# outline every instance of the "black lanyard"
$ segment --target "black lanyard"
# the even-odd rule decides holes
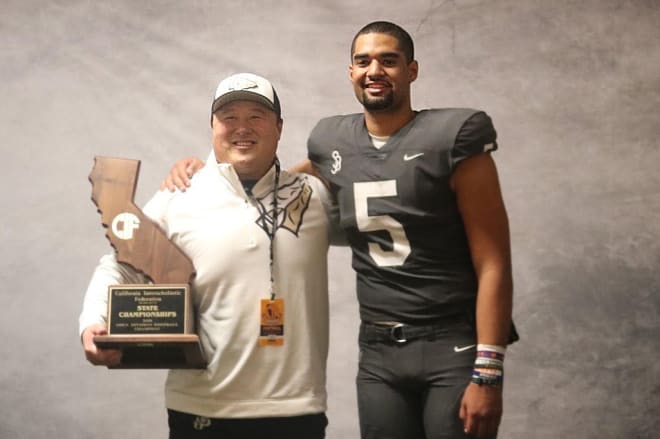
[[[280,173],[280,164],[277,156],[274,161],[275,171],[273,194],[273,208],[271,216],[271,221],[272,223],[270,229],[268,229],[268,221],[264,219],[265,229],[270,241],[269,246],[269,250],[270,290],[270,297],[273,301],[275,297],[274,280],[274,240],[278,225],[278,196]],[[248,196],[253,202],[257,203],[252,192],[252,188],[246,188],[245,191]],[[267,214],[267,208],[264,207]]]
[[[277,156],[274,163],[275,167],[275,172],[273,196],[272,225],[268,234],[270,242],[269,250],[270,256],[270,294],[271,300],[275,300],[274,277],[274,240],[278,225],[278,195],[280,172],[280,164]]]

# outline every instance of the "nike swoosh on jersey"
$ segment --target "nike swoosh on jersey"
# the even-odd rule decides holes
[[[454,352],[462,352],[472,348],[476,346],[475,344],[471,344],[473,345],[462,346],[464,347],[454,346]]]
[[[424,153],[419,153],[411,155],[405,154],[404,153],[404,158],[403,156],[404,161],[409,161],[424,155]]]

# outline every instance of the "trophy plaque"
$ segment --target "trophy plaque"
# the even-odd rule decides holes
[[[189,286],[194,274],[194,268],[189,258],[168,238],[164,231],[134,204],[134,197],[141,161],[97,156],[89,179],[92,184],[92,199],[102,217],[102,225],[107,229],[106,236],[115,250],[117,261],[128,265],[146,276],[153,283],[113,285],[109,287],[108,296],[107,335],[93,337],[95,344],[101,348],[114,348],[122,350],[122,361],[116,368],[193,369],[206,367],[199,338],[195,333],[195,321]]]

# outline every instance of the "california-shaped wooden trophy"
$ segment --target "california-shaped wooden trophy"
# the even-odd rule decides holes
[[[164,231],[134,204],[134,197],[141,161],[97,156],[89,179],[92,184],[92,199],[102,217],[102,224],[106,229],[106,236],[115,250],[117,260],[144,274],[153,284],[127,284],[110,286],[108,293],[107,335],[94,337],[94,341],[100,348],[117,348],[122,350],[122,361],[116,368],[202,368],[206,367],[198,335],[195,334],[195,320],[189,285],[195,273],[192,262],[167,236]]]

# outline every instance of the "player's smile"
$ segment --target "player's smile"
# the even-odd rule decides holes
[[[392,88],[391,84],[385,81],[366,81],[363,88],[373,94],[381,94],[387,90]]]

